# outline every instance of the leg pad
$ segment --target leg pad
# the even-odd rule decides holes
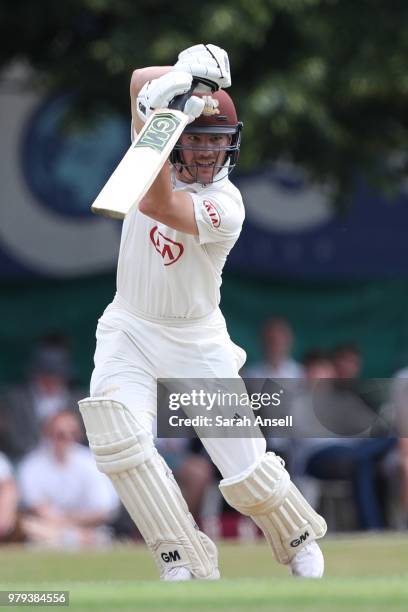
[[[86,398],[78,403],[85,425],[91,449],[94,454],[98,469],[110,477],[121,499],[145,540],[154,557],[162,577],[168,568],[181,566],[187,567],[196,578],[207,579],[218,578],[217,551],[213,542],[203,533],[199,531],[170,469],[155,449],[151,435],[144,431],[127,408],[119,402],[103,398]]]
[[[243,514],[251,517],[263,532],[272,549],[275,557],[280,563],[287,564],[303,546],[309,542],[324,536],[327,528],[324,519],[316,513],[292,482],[282,460],[273,453],[266,453],[255,467],[241,475],[223,480],[220,484],[221,492],[228,503]]]

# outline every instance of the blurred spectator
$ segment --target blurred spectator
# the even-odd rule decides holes
[[[291,355],[294,342],[294,338],[292,329],[288,321],[282,317],[274,317],[266,321],[262,331],[262,342],[264,359],[245,369],[244,373],[244,377],[248,379],[247,388],[249,393],[254,393],[268,391],[264,384],[265,379],[299,379],[303,377],[303,368]],[[288,438],[272,437],[267,438],[268,449],[277,453],[287,462],[289,458],[290,446]],[[289,390],[293,391],[298,384],[294,381]],[[259,379],[259,384],[254,380],[251,379]]]
[[[63,335],[55,334],[43,337],[35,348],[29,365],[27,381],[23,384],[12,388],[4,395],[1,408],[3,420],[8,426],[8,448],[13,459],[18,459],[31,450],[38,444],[40,437],[41,421],[46,418],[69,406],[76,406],[78,401],[84,394],[82,390],[77,390],[72,387],[72,365],[68,341]]]
[[[334,348],[332,355],[332,359],[335,370],[335,377],[341,379],[354,379],[359,377],[360,375],[362,364],[362,358],[361,353],[357,346],[353,344],[341,344]]]
[[[352,482],[360,529],[381,529],[386,525],[381,503],[377,489],[377,481],[379,461],[396,444],[393,439],[381,438],[361,438],[353,436],[365,434],[364,423],[368,428],[373,424],[371,408],[351,394],[338,393],[334,378],[336,369],[329,357],[317,352],[308,356],[304,362],[305,372],[305,386],[304,393],[300,395],[294,408],[294,421],[299,423],[303,414],[307,421],[302,424],[304,436],[296,439],[294,446],[294,468],[297,476],[312,476],[319,481],[334,480],[348,480]],[[322,387],[322,379],[331,379],[326,382]],[[344,435],[349,428],[350,436]]]
[[[75,547],[105,543],[109,540],[108,530],[104,527],[118,508],[118,499],[109,480],[98,471],[89,449],[77,443],[80,433],[80,425],[76,415],[67,409],[45,419],[43,426],[43,436],[40,445],[21,462],[18,473],[18,478],[24,514],[21,523],[28,540],[46,545]]]
[[[267,321],[263,328],[262,335],[262,339],[264,359],[245,370],[245,376],[249,378],[301,378],[303,374],[303,369],[291,356],[294,341],[293,334],[290,324],[286,319],[275,317]]]
[[[372,417],[375,418],[385,401],[387,401],[389,393],[389,386],[384,379],[365,379],[361,378],[361,372],[363,364],[362,355],[360,349],[354,344],[351,343],[347,344],[341,344],[334,348],[332,355],[333,364],[335,369],[335,376],[337,380],[335,385],[338,393],[353,394],[355,398],[363,401],[372,411]],[[353,397],[349,397],[350,403],[353,401]]]
[[[327,445],[328,437],[334,433],[324,425],[325,419],[320,416],[327,405],[331,405],[333,393],[333,383],[335,375],[334,365],[329,355],[319,350],[312,350],[306,354],[302,361],[304,370],[304,378],[302,386],[298,388],[298,393],[291,404],[291,411],[293,418],[295,440],[291,441],[290,467],[295,478],[305,474],[309,459],[318,449]]]
[[[10,541],[17,524],[17,499],[18,499],[16,483],[15,482],[11,465],[6,456],[0,452],[0,543]]]
[[[10,421],[9,412],[6,407],[5,400],[5,391],[2,387],[0,390],[0,449],[7,457],[11,457],[13,454],[13,444],[11,438],[11,433],[10,433],[12,429]]]
[[[408,507],[408,367],[398,371],[393,377],[391,387],[390,400],[383,410],[382,415],[386,420],[391,430],[399,439],[392,454],[386,457],[382,467],[390,487],[390,498],[389,508],[394,527],[401,529],[407,527]]]

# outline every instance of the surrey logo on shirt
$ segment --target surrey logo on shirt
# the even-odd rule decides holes
[[[214,204],[210,201],[208,200],[204,200],[203,203],[209,217],[212,223],[213,227],[217,228],[220,226],[221,220],[220,214],[218,210]]]
[[[164,261],[164,265],[167,266],[172,264],[179,260],[184,251],[184,248],[182,244],[174,241],[164,235],[159,231],[157,226],[154,226],[150,232],[150,239],[156,250],[162,257]]]

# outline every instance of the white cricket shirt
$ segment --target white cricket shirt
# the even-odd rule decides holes
[[[117,295],[112,303],[137,315],[162,319],[191,319],[204,316],[215,310],[219,305],[222,270],[229,252],[239,237],[245,215],[241,193],[225,176],[215,183],[205,186],[198,184],[187,184],[177,181],[176,188],[191,192],[199,235],[195,236],[174,230],[142,214],[136,208],[127,215],[123,225],[117,273]]]

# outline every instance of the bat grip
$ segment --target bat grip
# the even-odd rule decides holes
[[[217,85],[213,82],[206,79],[198,78],[193,78],[191,87],[188,92],[174,97],[174,99],[169,103],[169,108],[182,111],[188,99],[193,95],[194,91],[198,84],[203,84],[210,88],[213,92],[217,89]]]

